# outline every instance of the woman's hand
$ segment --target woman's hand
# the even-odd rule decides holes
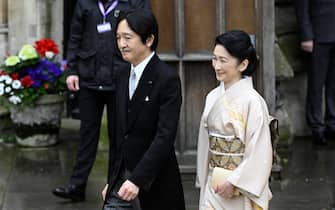
[[[235,187],[230,182],[226,181],[225,183],[221,184],[220,184],[214,189],[215,193],[219,194],[222,197],[226,199],[229,199],[233,197],[234,195]]]
[[[103,201],[105,201],[107,191],[108,187],[108,185],[107,183],[101,193]]]

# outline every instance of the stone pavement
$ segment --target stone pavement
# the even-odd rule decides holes
[[[100,196],[100,192],[105,184],[107,152],[99,152],[96,163],[89,179],[87,190],[87,202],[73,203],[54,197],[51,193],[52,188],[63,185],[67,182],[71,172],[75,156],[76,146],[79,139],[78,134],[78,121],[65,119],[63,122],[60,137],[61,141],[58,145],[48,148],[19,148],[0,144],[0,210],[97,210],[101,209],[102,202]],[[271,186],[274,196],[270,206],[270,210],[331,210],[330,205],[334,202],[335,178],[335,169],[334,165],[335,157],[335,142],[332,142],[327,148],[323,149],[316,148],[310,143],[310,139],[304,138],[296,138],[290,151],[283,152],[283,162],[285,162],[285,168],[283,172],[281,181],[272,181]],[[197,210],[198,195],[198,190],[194,186],[194,174],[183,174],[183,181],[187,210]]]

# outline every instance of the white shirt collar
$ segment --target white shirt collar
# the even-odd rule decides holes
[[[145,68],[153,56],[154,56],[155,52],[153,52],[148,56],[140,63],[136,66],[135,67],[132,63],[131,65],[131,69],[133,69],[135,73],[136,77],[136,86],[137,86],[139,79],[140,81],[141,75],[142,75]]]

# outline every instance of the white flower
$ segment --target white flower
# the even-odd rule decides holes
[[[20,89],[21,87],[21,82],[18,80],[14,80],[12,84],[12,88],[15,89]]]
[[[46,51],[45,53],[45,57],[49,59],[52,59],[54,57],[54,53],[51,51]]]
[[[8,87],[5,88],[5,93],[10,93],[12,90],[12,88],[8,86]]]
[[[1,75],[0,78],[0,82],[3,81],[7,80],[6,79],[6,76],[5,75]]]
[[[0,85],[0,96],[3,96],[4,94],[4,87],[1,87]]]
[[[3,75],[1,76],[0,77],[0,81],[7,81],[8,79],[12,79],[7,75]]]
[[[0,84],[0,88],[4,88],[5,86],[5,84],[1,83]]]
[[[22,102],[20,97],[14,95],[8,98],[9,102],[11,102],[11,103],[16,105],[17,104]]]
[[[10,76],[7,76],[5,80],[5,83],[9,85],[10,84],[11,84],[13,80],[12,79]]]

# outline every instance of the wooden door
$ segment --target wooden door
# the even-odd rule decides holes
[[[212,89],[218,85],[213,71],[211,65],[212,50],[214,45],[214,39],[216,35],[223,32],[228,29],[239,28],[247,31],[248,33],[255,34],[255,11],[254,0],[211,0],[207,1],[199,0],[177,0],[173,1],[159,0],[151,0],[153,10],[158,20],[160,32],[159,36],[160,40],[158,51],[160,57],[177,70],[182,80],[183,96],[183,104],[176,147],[180,165],[183,172],[195,172],[196,159],[197,141],[200,118],[203,110],[206,94]]]
[[[220,1],[186,0],[177,0],[173,1],[159,0],[151,0],[153,10],[158,20],[160,32],[159,36],[160,40],[158,51],[160,57],[174,68],[179,74],[182,81],[183,97],[183,103],[176,145],[177,154],[179,159],[180,166],[183,172],[194,172],[195,170],[197,143],[197,139],[200,119],[206,94],[218,84],[215,78],[211,65],[211,52],[213,47],[215,34],[224,29],[219,17],[223,15],[223,11],[220,6]]]

